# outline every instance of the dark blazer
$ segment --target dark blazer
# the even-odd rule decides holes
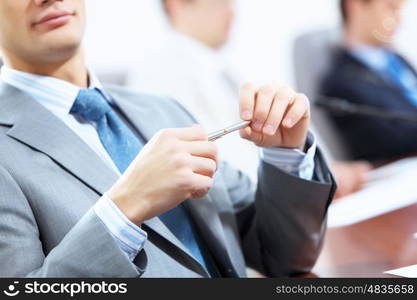
[[[355,104],[362,104],[385,108],[395,111],[401,111],[417,115],[417,107],[411,104],[398,87],[370,68],[352,55],[345,49],[339,49],[335,54],[331,67],[321,84],[321,94],[330,97],[342,98]],[[387,120],[374,117],[345,115],[333,113],[331,118],[343,139],[349,147],[354,159],[363,159],[373,162],[389,161],[401,157],[417,154],[417,123]],[[403,57],[399,56],[409,67],[417,77],[416,71]]]

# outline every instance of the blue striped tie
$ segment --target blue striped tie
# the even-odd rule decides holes
[[[77,114],[89,121],[95,122],[98,134],[102,144],[122,174],[125,171],[137,155],[143,146],[138,139],[116,114],[99,90],[95,89],[82,89],[79,93],[70,112],[72,114]],[[196,259],[208,270],[213,270],[210,261],[203,249],[202,244],[187,212],[183,205],[180,205],[175,208],[161,215],[160,219],[189,250]]]

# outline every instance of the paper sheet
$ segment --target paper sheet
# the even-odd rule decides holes
[[[333,227],[348,226],[389,212],[417,203],[417,158],[403,160],[371,172],[368,184],[360,191],[336,201],[329,207],[328,222],[328,227]]]
[[[383,272],[386,274],[402,277],[411,278],[417,278],[417,265],[413,265],[413,266],[406,267],[394,270]]]

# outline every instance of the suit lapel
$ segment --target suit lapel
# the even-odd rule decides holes
[[[231,264],[226,245],[224,233],[221,221],[219,217],[218,212],[213,201],[213,192],[201,199],[190,199],[185,202],[186,207],[187,207],[201,232],[205,232],[203,236],[206,240],[208,247],[210,247],[214,255],[220,256],[224,263],[225,258],[229,264]],[[140,105],[140,98],[136,104],[132,101],[127,101],[115,91],[108,89],[110,95],[122,112],[132,123],[135,128],[142,134],[146,141],[149,141],[156,132],[164,128],[169,128],[174,126],[178,127],[178,125],[172,124],[161,116],[159,111],[151,105]],[[148,222],[144,223],[158,233],[169,240],[191,256],[191,255],[182,243],[178,241],[168,228],[157,218]]]
[[[105,164],[91,148],[58,118],[29,96],[14,88],[3,84],[2,87],[2,101],[13,102],[13,110],[2,112],[13,116],[13,125],[7,133],[7,135],[50,157],[52,159],[64,169],[76,177],[100,195],[106,192],[114,183],[118,178],[118,174]]]

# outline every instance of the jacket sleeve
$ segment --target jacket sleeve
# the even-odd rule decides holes
[[[236,211],[236,216],[245,258],[249,266],[269,277],[289,276],[310,271],[319,255],[326,227],[326,220],[327,210],[335,192],[336,186],[332,177],[319,150],[315,158],[315,171],[314,180],[308,181],[300,179],[264,162],[261,162],[257,188],[256,192],[251,192],[251,183],[244,175],[226,166],[223,171],[226,183]]]
[[[146,260],[144,252],[137,257],[138,266],[132,263],[122,251],[92,208],[88,211],[72,229],[68,232],[64,238],[53,250],[46,255],[42,247],[42,232],[39,231],[36,220],[29,203],[26,197],[16,182],[6,170],[0,167],[0,277],[109,277],[140,277],[142,269],[138,267]]]

